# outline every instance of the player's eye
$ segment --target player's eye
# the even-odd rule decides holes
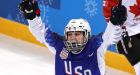
[[[72,36],[72,33],[68,33],[68,36]]]
[[[83,35],[83,32],[75,32],[75,36]]]
[[[79,36],[81,34],[79,33],[75,33],[75,36]]]

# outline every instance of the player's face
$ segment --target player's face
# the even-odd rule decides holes
[[[67,35],[68,39],[67,37],[67,41],[72,42],[76,42],[80,44],[83,43],[85,38],[84,37],[84,33],[80,31],[75,31],[77,32],[72,31],[70,32],[68,32]]]

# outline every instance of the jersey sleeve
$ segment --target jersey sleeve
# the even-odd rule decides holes
[[[116,44],[121,38],[122,33],[122,29],[121,26],[117,26],[113,25],[110,21],[109,23],[106,24],[108,24],[106,28],[102,37],[103,38],[103,42],[106,46],[110,46],[112,44]]]
[[[118,0],[103,0],[103,13],[105,18],[107,22],[109,22],[111,14],[111,9],[113,6],[117,6],[118,4]]]
[[[106,49],[103,43],[103,37],[102,39],[103,33],[98,34],[96,37],[95,35],[93,39],[95,40],[93,42],[95,43],[94,47],[96,47],[97,51],[97,57],[98,67],[101,75],[105,75],[105,53]]]
[[[118,40],[122,39],[121,38],[121,27],[119,26],[115,26],[111,23],[109,21],[109,24],[106,29],[105,32],[100,34],[95,37],[96,42],[95,40],[94,43],[95,41],[98,48],[97,49],[97,57],[98,65],[101,75],[104,75],[105,73],[105,54],[107,50],[107,49],[109,46],[110,45],[115,43],[119,41]]]
[[[61,46],[63,41],[63,36],[58,35],[58,34],[51,31],[49,27],[42,22],[41,17],[37,17],[32,20],[27,20],[29,24],[29,29],[30,31],[37,40],[42,43],[46,45],[50,51],[54,53],[58,50],[57,47]]]
[[[105,56],[106,48],[103,43],[102,43],[98,49],[97,50],[97,57],[98,65],[101,75],[105,75]]]

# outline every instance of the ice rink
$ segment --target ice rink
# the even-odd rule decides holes
[[[18,39],[12,38],[8,36],[6,36],[2,34],[0,34],[0,75],[54,75],[54,56],[50,51],[49,53],[49,49],[48,51],[47,48],[32,44]],[[107,74],[105,75],[131,75],[131,74],[124,72],[108,67],[107,68]]]

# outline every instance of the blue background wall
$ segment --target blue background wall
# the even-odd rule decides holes
[[[39,6],[41,10],[41,14],[42,20],[46,23],[44,24],[49,25],[54,32],[58,32],[59,34],[63,35],[64,28],[70,20],[74,18],[83,18],[87,19],[91,26],[92,32],[92,34],[96,35],[105,30],[106,26],[106,22],[103,15],[102,10],[102,0],[38,0]],[[0,16],[14,21],[22,23],[27,24],[27,22],[19,11],[18,6],[18,4],[23,0],[1,0],[0,3]],[[114,50],[114,47],[110,47],[110,50]]]

